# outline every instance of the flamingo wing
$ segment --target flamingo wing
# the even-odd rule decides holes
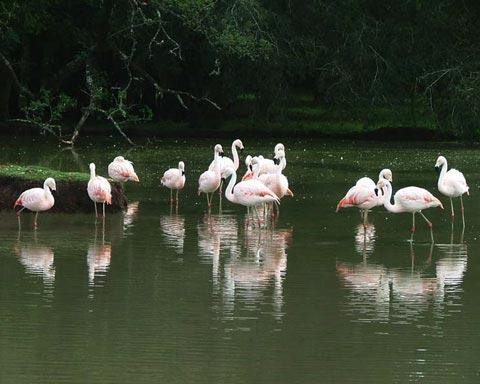
[[[469,188],[463,173],[455,169],[450,169],[446,174],[443,183],[445,188],[451,189],[454,193],[459,195],[465,193],[469,194]]]
[[[373,190],[365,187],[356,185],[349,189],[349,190],[345,196],[341,199],[337,205],[336,211],[338,212],[341,208],[355,206],[359,207],[361,209],[368,209],[374,207],[377,203],[377,197]]]

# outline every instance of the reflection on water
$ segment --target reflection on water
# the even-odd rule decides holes
[[[45,286],[52,286],[54,282],[55,278],[54,256],[54,252],[52,248],[47,246],[41,245],[36,242],[31,243],[20,241],[15,246],[15,252],[20,262],[25,268],[26,273],[31,275],[42,276]]]
[[[95,228],[95,237],[93,243],[90,244],[88,249],[87,256],[88,274],[90,286],[99,286],[103,285],[110,266],[112,249],[111,244],[105,242],[105,230],[103,227],[100,229]],[[102,230],[101,236],[102,236],[101,242],[97,240],[97,231]]]
[[[123,230],[124,234],[128,234],[129,230],[133,227],[133,223],[136,218],[138,214],[139,207],[139,203],[140,202],[136,201],[128,204],[123,216]]]
[[[343,284],[348,290],[346,301],[345,311],[350,313],[357,321],[393,321],[400,324],[417,321],[425,312],[433,307],[435,317],[440,318],[444,317],[446,311],[452,311],[445,306],[452,306],[453,310],[459,311],[461,286],[467,265],[467,249],[465,244],[441,245],[435,247],[437,260],[433,261],[434,246],[415,249],[411,243],[408,252],[410,260],[410,265],[405,267],[389,267],[384,264],[369,262],[365,259],[358,263],[350,263],[337,261],[336,266],[337,273],[342,279]]]
[[[362,224],[358,224],[356,228],[355,236],[354,241],[355,239],[355,249],[357,252],[365,257],[373,253],[375,245],[376,237],[375,225],[369,223],[365,226]]]
[[[215,310],[225,319],[229,320],[248,319],[261,308],[263,313],[270,313],[278,320],[283,316],[283,283],[287,268],[287,255],[286,250],[292,238],[292,230],[282,230],[268,229],[243,231],[243,238],[239,238],[238,224],[236,216],[222,215],[206,215],[198,226],[198,240],[199,254],[203,262],[212,264],[212,272],[213,298]]]
[[[160,225],[162,232],[163,237],[169,247],[173,248],[179,255],[183,255],[184,250],[185,234],[185,218],[181,215],[174,214],[172,215],[165,215],[160,217]]]

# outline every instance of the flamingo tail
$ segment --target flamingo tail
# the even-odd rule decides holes
[[[15,202],[13,207],[15,210],[16,206],[22,206],[22,200],[20,196]]]
[[[345,206],[352,205],[352,199],[348,197],[343,197],[338,203],[336,208],[336,212],[340,212],[338,211]]]

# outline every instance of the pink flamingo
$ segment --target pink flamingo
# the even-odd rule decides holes
[[[287,195],[293,197],[293,192],[289,189],[289,185],[288,180],[286,176],[282,174],[282,171],[285,167],[286,162],[285,153],[283,150],[279,150],[275,156],[276,164],[276,169],[274,173],[263,174],[259,176],[259,180],[261,181],[272,191],[281,199],[283,197]]]
[[[96,217],[98,217],[97,208],[96,203],[102,203],[103,209],[103,218],[105,218],[105,204],[111,204],[111,188],[110,184],[107,179],[101,176],[96,176],[95,171],[95,164],[91,162],[89,166],[90,170],[90,179],[87,186],[87,191],[90,198],[94,203]]]
[[[47,211],[53,207],[54,203],[54,198],[50,190],[56,191],[56,184],[54,178],[48,178],[44,181],[43,188],[32,188],[25,191],[21,194],[15,202],[14,207],[19,206],[23,207],[17,212],[19,227],[20,229],[20,214],[25,208],[31,211],[35,212],[34,223],[34,228],[38,228],[38,224],[37,221],[39,212]]]
[[[378,197],[373,189],[362,186],[358,186],[356,185],[349,189],[349,190],[343,198],[337,203],[336,213],[342,208],[355,206],[361,210],[363,218],[363,224],[365,229],[367,226],[367,222],[368,210],[376,206],[378,202]]]
[[[122,156],[118,156],[108,165],[108,174],[114,181],[119,182],[125,182],[129,180],[132,181],[139,182],[139,179],[133,168],[133,164],[131,161],[127,160]]]
[[[222,146],[218,143],[214,148],[214,164],[215,166],[213,170],[208,170],[202,173],[199,178],[198,183],[199,183],[198,194],[205,193],[207,197],[207,204],[209,209],[211,208],[212,204],[213,193],[219,188],[221,180],[221,158],[224,155]],[[208,197],[211,192],[212,196]]]
[[[231,178],[226,190],[225,195],[228,200],[234,203],[253,208],[257,215],[259,226],[260,224],[260,219],[256,207],[265,203],[275,203],[280,204],[280,200],[277,195],[273,192],[260,181],[255,179],[242,181],[235,185],[237,176],[233,168],[229,168],[227,172],[227,177],[231,175]]]
[[[185,165],[183,161],[178,162],[178,168],[173,168],[166,170],[161,180],[162,185],[170,189],[170,203],[173,203],[173,190],[176,189],[176,198],[175,200],[178,206],[178,193],[180,189],[183,189],[186,180],[185,173]]]
[[[384,203],[385,208],[392,213],[397,213],[408,212],[412,213],[412,227],[411,231],[412,235],[411,240],[413,240],[413,235],[415,232],[415,213],[419,213],[424,218],[430,230],[432,244],[434,242],[433,233],[433,225],[425,216],[422,212],[422,210],[434,207],[439,207],[443,209],[442,203],[428,191],[422,188],[412,186],[400,189],[394,194],[394,204],[391,204],[392,189],[391,184],[387,179],[380,179],[377,184],[377,188],[381,189],[386,188]]]
[[[462,217],[463,226],[465,226],[464,209],[462,196],[465,192],[469,196],[469,188],[463,173],[455,169],[451,169],[447,171],[448,166],[446,158],[443,156],[439,156],[436,162],[435,168],[440,170],[440,173],[438,181],[438,190],[450,199],[452,221],[454,217],[454,211],[452,198],[456,197],[460,197]]]

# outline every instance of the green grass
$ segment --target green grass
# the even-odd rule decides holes
[[[89,173],[71,172],[64,172],[50,169],[45,167],[35,166],[4,165],[0,165],[0,177],[15,177],[27,180],[37,180],[42,181],[49,177],[53,177],[57,181],[89,181]]]

